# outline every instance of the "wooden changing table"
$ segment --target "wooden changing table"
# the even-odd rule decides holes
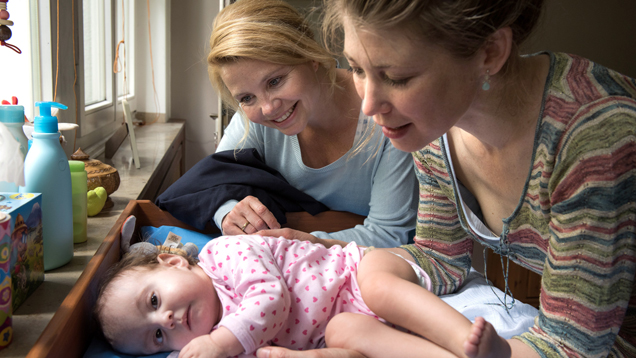
[[[121,214],[80,277],[52,319],[27,356],[31,358],[38,357],[82,357],[97,329],[91,316],[92,308],[95,303],[99,280],[106,270],[120,259],[120,231],[125,219],[130,215],[136,215],[136,233],[143,226],[153,226],[158,227],[164,225],[181,227],[192,230],[197,230],[176,219],[168,213],[157,208],[150,200],[132,200]],[[305,231],[313,231],[318,229],[330,231],[337,231],[352,227],[363,222],[364,217],[350,213],[327,211],[314,216],[304,212],[287,214],[288,222],[285,226]]]

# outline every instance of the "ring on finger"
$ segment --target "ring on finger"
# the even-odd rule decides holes
[[[241,227],[241,231],[244,231],[245,229],[250,223],[249,221],[246,221],[244,225]]]

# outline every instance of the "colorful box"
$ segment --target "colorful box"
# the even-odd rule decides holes
[[[10,215],[10,239],[9,243],[10,265],[12,292],[12,308],[14,312],[35,290],[44,280],[43,242],[42,223],[42,196],[38,193],[0,193],[0,212]],[[3,256],[4,251],[0,251],[0,262]]]
[[[0,350],[11,344],[13,334],[12,321],[11,279],[10,270],[10,245],[11,233],[10,229],[11,217],[7,214],[0,212]]]

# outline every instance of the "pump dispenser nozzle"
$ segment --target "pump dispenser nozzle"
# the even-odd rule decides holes
[[[57,117],[51,115],[51,107],[53,107],[65,110],[69,107],[62,104],[55,102],[47,102],[36,102],[34,106],[39,107],[40,116],[35,117],[34,122],[34,132],[39,133],[58,133],[58,122]]]

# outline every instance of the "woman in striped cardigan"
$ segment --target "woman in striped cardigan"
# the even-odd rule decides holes
[[[420,186],[418,222],[414,245],[403,246],[431,277],[436,295],[453,293],[462,285],[470,268],[473,245],[477,243],[541,275],[540,311],[531,330],[509,341],[514,357],[636,357],[636,232],[636,81],[576,55],[546,52],[521,57],[517,50],[536,24],[542,8],[542,0],[327,0],[326,33],[338,27],[344,30],[344,52],[354,73],[354,82],[363,101],[363,111],[378,123],[396,148],[413,153]],[[302,356],[347,357],[355,355],[345,350],[303,353],[273,349],[263,350],[261,357],[298,357]]]

